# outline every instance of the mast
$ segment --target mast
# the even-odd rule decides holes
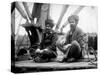
[[[48,4],[43,4],[41,8],[41,11],[40,15],[41,13],[39,20],[38,25],[41,25],[41,28],[44,29],[45,29],[45,21],[47,18],[48,20],[50,16],[49,15],[49,9],[50,5]]]
[[[64,5],[60,16],[58,20],[57,24],[55,28],[56,31],[59,29],[61,21],[62,21],[62,19],[66,12],[69,6],[70,5]]]

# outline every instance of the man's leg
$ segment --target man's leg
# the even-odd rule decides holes
[[[41,58],[45,60],[46,59],[48,59],[49,62],[52,58],[56,58],[56,55],[54,51],[50,50],[47,51],[45,51],[42,53],[42,57]]]
[[[68,48],[67,49],[64,60],[62,61],[69,61],[67,60],[74,58],[72,59],[76,60],[81,58],[81,49],[79,43],[76,41],[74,41],[70,44],[72,45]]]
[[[38,53],[36,53],[35,62],[47,62],[51,60],[52,58],[56,58],[56,54],[51,50],[47,50],[47,51],[44,50],[40,53],[36,52]]]

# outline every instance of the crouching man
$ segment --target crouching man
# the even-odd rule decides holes
[[[84,58],[84,52],[85,54],[84,50],[85,52],[85,47],[86,43],[84,39],[84,34],[81,29],[77,27],[78,22],[79,20],[79,16],[75,15],[72,15],[68,17],[68,21],[70,25],[70,29],[67,34],[66,36],[66,40],[64,44],[62,45],[57,44],[57,45],[59,49],[60,50],[64,53],[64,57],[62,61],[66,62],[71,61],[76,61],[81,58]]]
[[[36,57],[34,59],[35,62],[47,62],[53,60],[57,57],[57,53],[56,46],[57,35],[52,29],[54,25],[53,21],[51,19],[47,19],[45,22],[46,29],[43,31],[43,35],[41,45],[40,43],[40,48],[37,49],[35,53],[36,55]]]

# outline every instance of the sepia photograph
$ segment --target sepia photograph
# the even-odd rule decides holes
[[[56,71],[74,70],[89,69],[97,69],[98,67],[98,46],[98,8],[95,6],[76,5],[66,4],[60,4],[31,2],[12,2],[11,5],[11,72],[16,73],[24,73],[37,72]]]

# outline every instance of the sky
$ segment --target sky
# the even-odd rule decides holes
[[[97,7],[91,6],[85,6],[80,12],[78,15],[79,16],[79,20],[78,27],[82,29],[83,31],[84,32],[89,33],[96,32],[97,34],[98,30],[98,11]],[[20,35],[28,34],[26,33],[24,28],[20,26],[20,24],[24,24],[26,21],[20,14],[16,9],[15,12],[15,34],[18,33]],[[53,19],[55,25],[56,25],[61,13],[62,9],[64,5],[60,4],[51,4],[50,7],[50,15],[51,19]],[[68,16],[69,16],[80,6],[78,5],[69,5],[69,7],[64,16],[61,22],[60,27],[65,23],[68,18]],[[28,3],[29,9],[31,13],[32,11],[33,3]],[[64,28],[63,32],[67,33],[67,32],[70,28],[69,29],[69,24]],[[23,9],[24,9],[22,4],[20,3],[19,3]]]

